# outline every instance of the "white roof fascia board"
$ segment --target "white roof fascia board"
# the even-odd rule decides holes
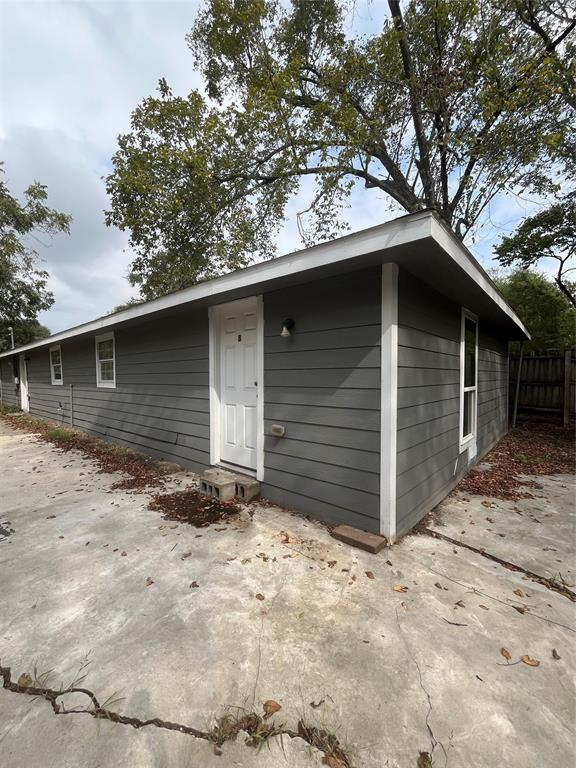
[[[413,242],[431,236],[432,213],[426,211],[421,214],[410,215],[324,243],[239,270],[227,274],[182,290],[66,330],[42,340],[0,353],[0,358],[84,334],[104,329],[123,322],[177,306],[212,297],[231,291],[270,281],[293,274],[348,260],[366,254]]]
[[[276,280],[296,273],[300,273],[431,237],[435,239],[456,264],[470,277],[529,338],[529,334],[520,320],[508,305],[483,270],[456,237],[429,210],[421,213],[408,215],[346,236],[239,270],[227,274],[182,290],[97,319],[57,333],[47,338],[0,353],[1,358],[58,342],[88,333],[101,331],[127,321],[203,299],[216,298],[221,294]]]
[[[529,340],[531,336],[520,319],[507,303],[484,270],[452,232],[440,221],[434,217],[432,221],[432,236],[442,248],[452,259],[492,300],[523,332]]]

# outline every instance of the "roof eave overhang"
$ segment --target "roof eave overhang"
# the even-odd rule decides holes
[[[449,281],[453,285],[459,284],[475,288],[469,295],[489,299],[491,306],[510,329],[511,338],[530,338],[527,330],[500,294],[490,278],[467,250],[433,213],[427,211],[402,217],[378,226],[218,277],[191,287],[63,331],[42,340],[0,353],[0,358],[59,343],[68,339],[112,329],[120,325],[183,308],[193,303],[209,305],[314,279],[327,275],[394,261],[433,285],[441,293],[446,294],[446,276],[459,274],[460,281]],[[426,267],[434,263],[429,275]]]

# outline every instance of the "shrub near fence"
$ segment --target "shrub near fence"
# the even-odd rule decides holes
[[[524,353],[522,361],[518,406],[518,410],[556,414],[562,418],[566,427],[576,412],[576,348],[566,350],[549,350]],[[518,372],[519,355],[510,355],[510,401],[511,407],[514,402]]]

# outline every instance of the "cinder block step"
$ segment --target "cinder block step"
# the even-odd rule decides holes
[[[258,496],[260,492],[260,483],[252,477],[241,475],[216,467],[213,467],[203,472],[200,478],[200,492],[204,494],[218,499],[222,501],[228,501],[235,497],[242,501],[246,502],[250,501]]]
[[[216,498],[222,501],[228,501],[235,497],[236,483],[235,477],[232,473],[216,468],[210,468],[201,475],[200,482],[200,492],[205,495]]]
[[[333,529],[331,535],[335,538],[350,545],[355,546],[375,554],[386,546],[387,542],[385,537],[358,529],[348,525],[340,525]]]
[[[236,487],[235,494],[238,499],[246,502],[250,501],[259,496],[260,492],[260,484],[256,479],[245,476],[238,476],[236,482]]]

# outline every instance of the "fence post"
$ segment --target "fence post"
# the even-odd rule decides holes
[[[74,410],[73,389],[73,384],[69,384],[70,398],[70,426],[74,426]]]
[[[563,424],[565,428],[569,426],[571,406],[571,364],[572,350],[570,349],[565,351],[564,360],[564,393],[563,416]]]
[[[515,429],[516,425],[518,404],[519,398],[521,375],[522,369],[523,357],[524,339],[520,343],[520,349],[516,382],[516,386],[515,393],[513,414],[512,423],[512,427]]]

